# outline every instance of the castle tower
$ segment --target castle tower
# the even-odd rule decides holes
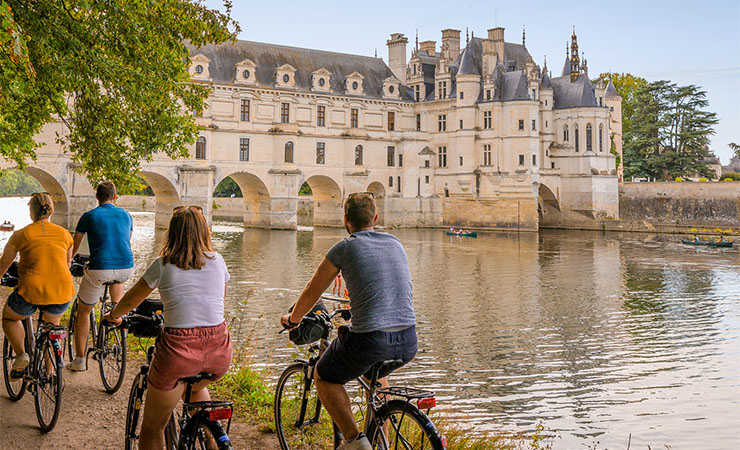
[[[575,27],[573,27],[573,33],[571,37],[571,43],[570,48],[571,52],[570,63],[570,81],[573,82],[577,79],[581,69],[580,63],[580,59],[578,53],[578,48],[577,37],[575,31]]]
[[[407,68],[406,63],[406,44],[408,43],[408,39],[401,33],[393,33],[387,43],[389,59],[389,66],[394,75],[402,84],[406,84],[406,72]]]
[[[623,173],[622,118],[622,99],[611,80],[607,84],[605,92],[605,105],[610,109],[609,120],[609,129],[610,140],[613,140],[614,150],[618,153],[620,160],[617,170],[617,174],[619,177],[619,181],[622,181]],[[609,144],[611,148],[611,142]]]

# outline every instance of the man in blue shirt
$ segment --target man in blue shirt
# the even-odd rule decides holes
[[[133,229],[132,219],[129,213],[113,204],[117,197],[115,185],[110,181],[99,183],[96,190],[96,197],[100,206],[83,214],[77,225],[74,240],[73,254],[76,254],[85,236],[87,235],[90,254],[90,260],[81,282],[78,294],[78,304],[74,330],[75,360],[66,367],[73,371],[83,371],[87,369],[85,356],[86,346],[90,323],[89,314],[104,292],[104,283],[115,282],[109,289],[111,301],[117,303],[124,294],[123,283],[130,278],[133,272],[133,256],[130,243]]]
[[[328,252],[299,298],[292,312],[281,317],[282,326],[291,328],[298,325],[341,270],[349,295],[352,314],[351,326],[348,332],[340,332],[317,363],[314,376],[319,397],[346,440],[337,450],[371,450],[372,446],[365,435],[359,432],[344,384],[360,376],[371,377],[373,365],[393,359],[402,361],[402,365],[413,359],[417,351],[416,320],[412,299],[412,286],[407,256],[400,241],[392,234],[375,232],[373,228],[378,219],[374,196],[367,192],[350,194],[345,203],[344,225],[350,236],[336,243]],[[381,386],[388,387],[387,376],[400,365],[384,367],[379,374]]]

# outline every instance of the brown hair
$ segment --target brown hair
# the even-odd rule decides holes
[[[182,206],[175,209],[171,218],[162,249],[160,253],[163,264],[171,263],[183,270],[200,269],[205,266],[207,258],[213,259],[204,253],[211,252],[212,248],[210,233],[206,219],[199,208],[191,206],[186,207]]]
[[[116,195],[116,188],[113,182],[109,181],[104,181],[99,184],[96,189],[96,197],[99,202],[105,202],[114,200]]]
[[[373,225],[376,214],[376,202],[373,194],[368,192],[356,193],[350,194],[345,202],[345,216],[354,229],[366,228]]]
[[[52,198],[48,192],[42,192],[40,193],[34,193],[29,202],[29,206],[32,219],[35,222],[50,217],[54,211],[54,206]]]

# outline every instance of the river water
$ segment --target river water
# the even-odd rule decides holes
[[[740,449],[740,257],[737,250],[699,249],[681,245],[674,236],[549,231],[540,233],[481,233],[477,239],[446,237],[441,230],[392,230],[402,241],[409,256],[421,349],[415,361],[396,375],[396,382],[435,389],[440,410],[477,431],[531,432],[539,421],[556,435],[554,449],[598,448],[625,449],[631,434],[631,448],[714,449]],[[214,244],[223,255],[232,275],[227,298],[229,311],[241,317],[241,335],[249,337],[255,364],[274,374],[286,365],[295,351],[277,331],[277,317],[292,304],[327,250],[346,234],[337,228],[308,231],[245,230],[237,224],[215,223]],[[156,255],[159,243],[152,214],[135,213],[134,251],[139,275]],[[19,226],[28,222],[24,199],[0,199],[0,222],[8,217]],[[7,233],[0,233],[0,246],[7,238]]]

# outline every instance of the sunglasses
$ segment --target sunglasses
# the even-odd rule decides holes
[[[46,194],[47,195],[52,195],[48,192],[37,192],[32,194],[32,198],[34,196]]]
[[[185,206],[186,205],[182,205],[178,206],[173,209],[173,213],[175,213],[183,211],[187,209],[194,210],[195,210],[202,213],[203,212],[203,208],[199,206],[195,205]]]
[[[375,198],[374,194],[373,193],[368,191],[369,192],[357,192],[349,194],[347,198],[350,199],[357,196],[368,195],[369,195],[373,198]]]

